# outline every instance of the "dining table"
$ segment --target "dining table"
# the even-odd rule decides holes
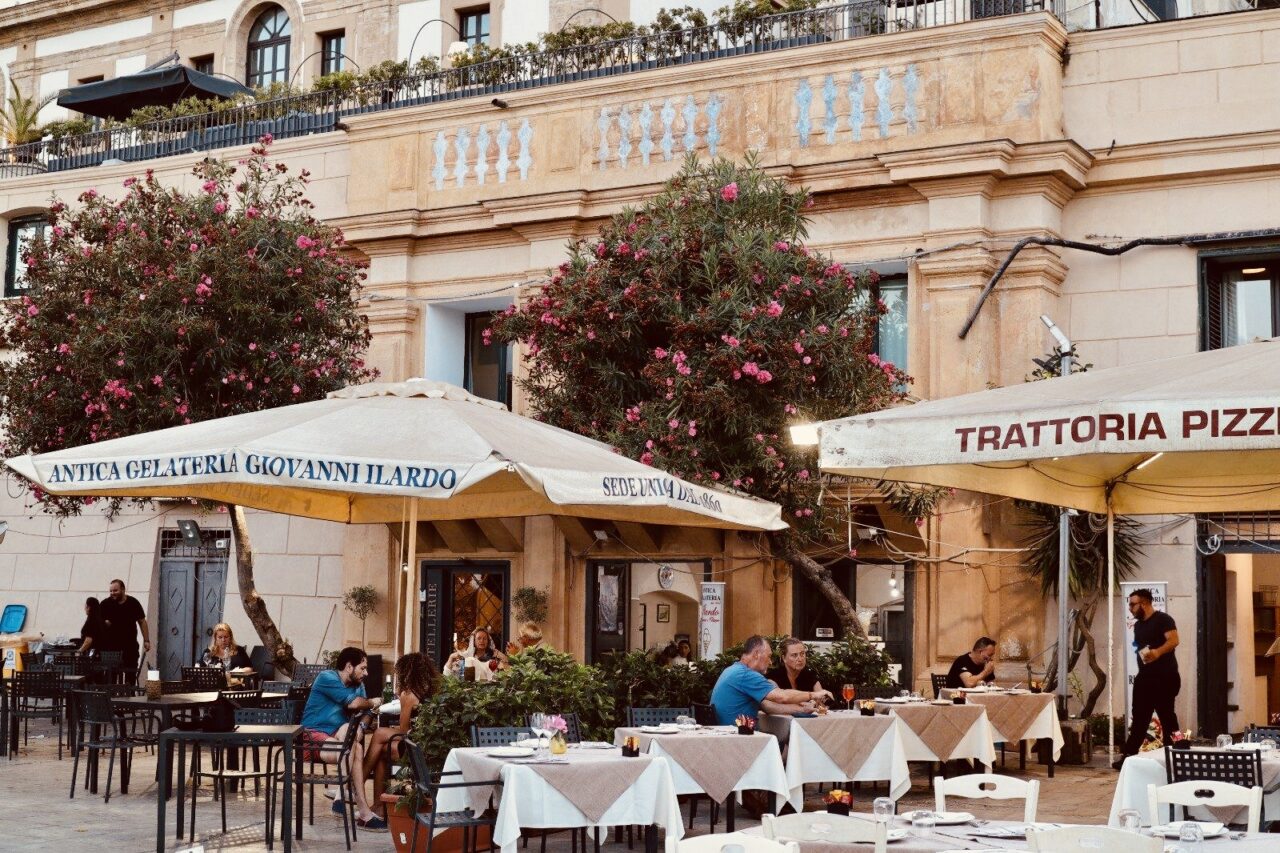
[[[763,790],[772,792],[784,801],[789,798],[789,787],[777,737],[758,731],[746,736],[739,734],[736,726],[697,726],[688,727],[655,726],[621,727],[615,729],[614,745],[621,747],[629,736],[636,738],[641,752],[668,760],[677,796],[706,794],[712,801],[725,804],[727,831],[734,832],[735,818],[732,796],[746,790]]]
[[[948,702],[909,699],[901,700],[891,699],[875,699],[875,712],[899,718],[904,724],[902,735],[907,761],[940,762],[962,759],[975,761],[991,768],[995,761],[994,733],[985,707],[979,704],[955,704]]]
[[[522,828],[567,828],[621,826],[648,826],[646,852],[656,853],[657,828],[664,830],[666,853],[674,853],[684,828],[669,760],[645,753],[627,758],[618,747],[604,744],[574,744],[561,756],[518,755],[505,748],[454,748],[446,757],[443,772],[460,772],[465,782],[501,782],[501,793],[494,787],[445,788],[440,791],[436,806],[443,812],[471,809],[478,815],[490,806],[492,797],[498,796],[493,842],[504,853],[518,853]]]
[[[897,799],[910,789],[910,780],[904,738],[905,725],[898,718],[886,715],[864,715],[856,711],[831,711],[822,716],[791,717],[789,727],[786,771],[789,803],[798,811],[803,809],[805,783],[887,782],[891,798]]]
[[[959,694],[965,703],[981,705],[986,708],[995,744],[1017,744],[1021,768],[1025,769],[1026,752],[1025,746],[1028,741],[1035,743],[1045,740],[1050,742],[1047,765],[1047,776],[1054,779],[1056,762],[1060,757],[1064,742],[1054,694],[1013,689],[964,688],[957,690],[943,689],[941,698],[952,699]]]
[[[1110,824],[1119,825],[1119,813],[1126,809],[1134,809],[1138,811],[1144,824],[1152,821],[1149,806],[1148,785],[1165,785],[1168,781],[1166,765],[1166,749],[1161,748],[1143,752],[1125,759],[1117,779],[1110,814]],[[1280,815],[1280,750],[1262,751],[1261,760],[1264,814],[1269,819]],[[1189,810],[1193,817],[1211,818],[1211,814],[1206,809],[1194,808]],[[1249,748],[1242,744],[1236,744],[1233,749]]]

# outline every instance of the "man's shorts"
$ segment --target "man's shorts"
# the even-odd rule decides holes
[[[321,759],[320,748],[331,741],[332,735],[323,731],[303,728],[302,735],[303,761],[314,762]],[[328,751],[332,755],[333,751]]]

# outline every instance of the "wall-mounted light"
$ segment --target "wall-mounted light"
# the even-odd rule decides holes
[[[200,529],[196,521],[187,519],[176,521],[176,525],[183,539],[184,544],[190,547],[200,547],[201,543]]]
[[[804,422],[791,425],[789,428],[792,444],[796,446],[815,446],[819,443],[818,430],[817,425],[813,423]]]
[[[508,109],[509,105],[507,101],[496,97],[491,100],[491,104],[495,107],[502,109]]]
[[[890,590],[895,593],[897,592],[898,582],[896,570],[891,570],[891,576],[889,582]]]

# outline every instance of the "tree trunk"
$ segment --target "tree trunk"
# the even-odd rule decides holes
[[[829,570],[795,547],[787,531],[769,534],[773,553],[780,556],[818,587],[831,604],[840,622],[845,636],[866,639],[866,634],[852,604],[844,593],[834,581]]]
[[[1087,648],[1087,660],[1095,679],[1095,683],[1087,698],[1081,713],[1082,719],[1088,719],[1092,714],[1098,700],[1106,689],[1107,679],[1107,674],[1098,663],[1096,645],[1092,632],[1092,621],[1096,612],[1098,602],[1095,596],[1081,609],[1077,619],[1084,637]]]
[[[265,603],[256,591],[253,555],[243,508],[237,505],[228,505],[235,537],[238,588],[245,611],[254,627],[261,642],[271,653],[275,669],[291,676],[297,663],[290,643],[282,637],[269,612]]]

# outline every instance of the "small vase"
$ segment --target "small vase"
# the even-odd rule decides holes
[[[859,710],[861,715],[864,716],[870,717],[875,715],[875,711],[874,708],[860,708]]]
[[[846,803],[830,803],[826,805],[826,810],[828,813],[846,816],[850,814],[851,805]]]
[[[737,728],[738,734],[743,735],[754,735],[754,727],[743,725],[739,725]]]
[[[567,743],[562,733],[558,732],[551,737],[549,750],[552,755],[564,755],[567,751]]]

